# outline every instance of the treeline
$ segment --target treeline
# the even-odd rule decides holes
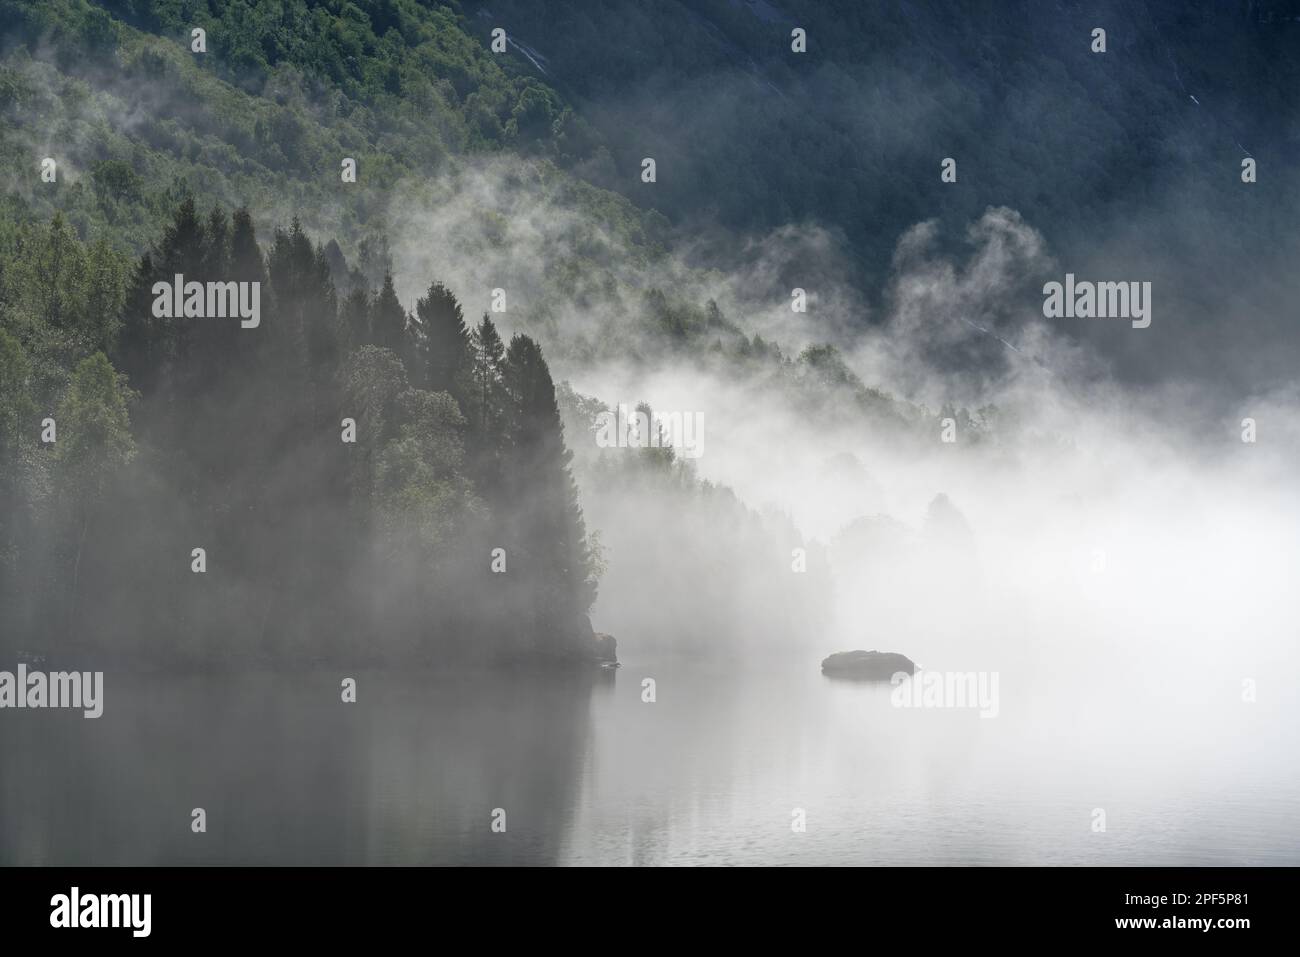
[[[754,509],[728,487],[699,477],[689,440],[675,448],[664,425],[650,427],[659,439],[641,447],[611,447],[593,439],[613,410],[600,399],[580,394],[563,382],[556,391],[567,435],[573,436],[574,469],[582,488],[585,514],[599,531],[601,551],[608,563],[601,580],[602,593],[615,599],[601,601],[599,622],[642,656],[680,656],[706,667],[733,667],[739,662],[798,658],[821,652],[829,637],[835,598],[824,546],[801,533],[789,513],[777,508]],[[647,425],[655,421],[653,408],[643,401],[634,408]],[[708,432],[708,424],[699,419],[696,443]]]
[[[101,653],[147,660],[486,660],[589,656],[598,558],[588,541],[549,370],[539,347],[525,335],[504,342],[487,315],[471,328],[452,290],[434,281],[409,313],[396,296],[391,273],[374,289],[334,244],[313,244],[299,224],[277,229],[263,252],[247,210],[201,213],[187,197],[151,251],[132,262],[103,242],[84,244],[59,216],[47,224],[0,224],[0,634],[18,650]],[[180,274],[186,281],[259,283],[262,321],[242,329],[238,318],[156,318],[153,287]]]

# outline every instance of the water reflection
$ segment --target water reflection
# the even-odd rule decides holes
[[[1000,712],[988,721],[972,710],[894,708],[889,684],[837,681],[820,674],[815,656],[803,667],[737,670],[677,661],[627,662],[619,672],[512,674],[359,673],[357,704],[342,704],[338,674],[178,677],[106,674],[105,716],[90,722],[71,712],[7,711],[0,715],[0,864],[927,864],[1294,864],[1300,861],[1300,762],[1290,738],[1298,710],[1294,696],[1272,695],[1247,709],[1216,680],[1170,684],[1134,672],[1045,680],[1038,670],[1004,669]],[[208,833],[192,834],[190,811],[206,809]],[[1106,809],[1107,832],[1092,831],[1092,811]],[[491,831],[495,808],[505,809],[506,833]],[[642,700],[642,680],[656,679],[656,701]],[[790,828],[796,808],[806,815],[807,832]]]
[[[110,695],[104,716],[96,722],[57,712],[7,712],[0,724],[0,864],[390,863],[557,863],[582,777],[593,687],[613,680],[609,672],[590,674],[501,675],[424,675],[358,674],[358,703],[342,704],[337,674],[204,677],[106,675]],[[191,810],[199,806],[207,812],[207,834],[191,833]],[[491,832],[493,809],[505,809],[506,833]]]

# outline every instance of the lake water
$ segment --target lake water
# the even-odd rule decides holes
[[[1208,678],[1201,688],[1141,674],[1068,684],[1004,671],[996,719],[968,710],[910,710],[891,706],[889,687],[826,679],[814,659],[734,672],[680,661],[628,661],[618,673],[513,675],[359,673],[357,704],[341,703],[338,673],[185,677],[107,673],[104,717],[85,721],[78,712],[0,711],[0,864],[1016,864],[1300,864],[1300,761],[1291,740],[1297,716],[1294,697],[1241,703],[1232,678]],[[207,810],[207,833],[191,833],[191,809]],[[656,679],[654,704],[641,701],[645,676]],[[506,833],[491,830],[496,808],[505,810]],[[1094,832],[1095,808],[1105,811],[1105,832]],[[796,809],[803,810],[806,831],[791,829]]]

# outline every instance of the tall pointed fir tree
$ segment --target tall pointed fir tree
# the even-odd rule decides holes
[[[481,492],[490,501],[501,495],[502,455],[508,440],[506,425],[506,399],[504,381],[505,347],[491,319],[485,314],[471,336],[470,390],[463,407],[469,428],[469,448],[471,467]]]
[[[170,285],[178,274],[187,282],[204,280],[204,267],[210,253],[204,220],[198,215],[192,195],[185,195],[152,253],[142,259],[127,300],[127,321],[123,339],[134,354],[125,365],[131,375],[142,372],[131,384],[144,395],[146,406],[138,422],[142,433],[149,433],[155,446],[176,451],[188,450],[192,432],[190,419],[203,383],[198,369],[204,358],[198,346],[201,320],[179,316],[160,318],[153,316],[153,283],[163,281]],[[179,474],[187,470],[184,455],[177,455],[169,464]],[[187,489],[193,491],[192,480]]]
[[[582,653],[584,639],[590,639],[590,627],[586,617],[596,593],[594,564],[574,481],[569,466],[572,455],[565,446],[552,378],[539,346],[528,336],[515,335],[505,356],[504,379],[509,400],[508,427],[511,442],[506,468],[513,543],[523,559],[523,575],[532,617],[531,638],[536,652],[561,655]]]
[[[370,327],[370,316],[372,308],[371,293],[362,285],[355,285],[340,304],[340,333],[345,345],[345,352],[350,352],[373,342]]]
[[[232,215],[230,236],[229,263],[233,279],[242,282],[266,282],[265,264],[248,207],[241,207]]]
[[[132,388],[146,397],[152,396],[157,388],[164,356],[162,320],[155,318],[152,312],[154,298],[152,287],[161,274],[155,265],[151,254],[146,252],[137,263],[128,285],[127,297],[123,310],[122,325],[112,357],[115,365],[126,373]]]
[[[419,341],[419,355],[424,387],[431,391],[447,391],[464,408],[469,386],[469,370],[471,363],[471,338],[464,319],[462,308],[453,293],[442,282],[434,282],[416,305],[416,316],[421,334]]]
[[[250,212],[245,206],[232,213],[229,233],[227,265],[230,280],[243,283],[258,283],[264,297],[269,293],[265,262]],[[247,369],[249,355],[265,356],[266,350],[257,346],[265,344],[265,339],[248,334],[234,323],[230,332],[235,348],[235,355],[242,371]],[[264,305],[270,304],[264,300]]]
[[[373,343],[377,346],[391,350],[409,369],[409,344],[407,315],[396,294],[391,273],[386,273],[381,287],[372,304],[370,318],[370,331]]]

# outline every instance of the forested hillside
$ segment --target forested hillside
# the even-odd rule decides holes
[[[486,315],[471,330],[453,293],[435,281],[408,316],[388,278],[378,291],[336,289],[324,248],[309,241],[298,224],[274,231],[264,257],[247,210],[199,212],[187,198],[150,252],[129,268],[100,245],[83,245],[62,218],[16,230],[3,258],[4,483],[5,634],[25,636],[28,649],[110,652],[153,659],[327,659],[344,651],[376,661],[590,656],[591,628],[584,618],[595,596],[597,569],[570,473],[551,376],[535,342],[520,334],[505,344]],[[266,292],[255,328],[232,318],[157,317],[155,288],[176,276],[255,283]],[[53,411],[38,434],[30,426],[50,402]]]
[[[736,607],[772,644],[814,628],[828,583],[788,575],[791,552],[808,544],[792,521],[700,478],[692,460],[660,449],[593,455],[592,418],[641,394],[585,394],[564,384],[575,373],[632,390],[664,371],[727,387],[727,427],[776,446],[759,417],[928,450],[942,421],[952,420],[966,449],[997,448],[1021,411],[995,403],[1030,396],[1000,385],[1170,372],[1265,392],[1295,368],[1285,276],[1298,189],[1287,173],[1300,131],[1288,104],[1297,21],[1285,2],[1228,3],[1200,12],[1172,2],[1079,4],[908,2],[693,0],[609,4],[388,0],[0,0],[0,571],[5,640],[44,647],[80,642],[145,657],[322,656],[366,650],[387,658],[566,656],[586,647],[601,568],[623,589],[648,574],[678,576],[663,629],[705,645]],[[1046,270],[1153,277],[1162,314],[1149,335],[1118,338],[1094,323],[1043,331],[1036,292]],[[184,281],[261,284],[261,322],[157,315],[155,285]],[[809,467],[871,487],[870,464],[827,451]],[[1243,187],[1242,158],[1259,161],[1259,183]],[[1087,46],[1095,25],[1109,31],[1104,57]],[[957,181],[940,181],[941,158],[956,158]],[[192,571],[192,549],[205,549],[206,571]],[[792,50],[793,29],[806,31],[806,53]],[[746,574],[716,576],[719,561]]]
[[[634,315],[617,317],[650,352],[750,364],[821,403],[823,357],[796,363],[706,305],[648,288],[628,270],[663,259],[664,221],[564,170],[604,155],[595,134],[513,58],[490,55],[456,7],[398,3],[174,4],[58,0],[44,5],[4,2],[0,96],[3,203],[0,219],[0,632],[10,650],[59,655],[81,652],[154,663],[339,659],[420,662],[590,658],[597,654],[588,617],[603,566],[598,531],[585,524],[549,367],[534,336],[500,331],[486,311],[486,290],[468,290],[479,307],[464,306],[436,260],[427,273],[395,262],[390,239],[403,210],[456,195],[458,171],[495,158],[508,173],[495,187],[564,212],[567,255],[531,308],[508,317],[515,331],[532,321],[559,350],[582,353],[591,342],[556,319],[557,306],[592,288],[635,301]],[[775,540],[735,496],[698,481],[687,464],[650,450],[603,466],[604,483],[650,482],[643,504],[665,512],[692,500],[727,529],[711,537],[715,562],[762,542],[779,558],[800,537],[786,527]],[[260,288],[259,321],[159,312],[157,287],[175,279]],[[792,603],[783,561],[768,563],[764,624],[776,640],[813,615],[812,595]],[[508,262],[517,252],[503,217],[486,209],[439,241],[462,250],[484,241]],[[689,542],[667,531],[659,560],[690,569]],[[673,625],[699,639],[726,620],[700,621],[683,611]],[[589,418],[571,419],[568,443],[590,441]],[[205,29],[206,53],[192,50],[193,28]],[[356,161],[355,183],[340,176],[343,159]]]

